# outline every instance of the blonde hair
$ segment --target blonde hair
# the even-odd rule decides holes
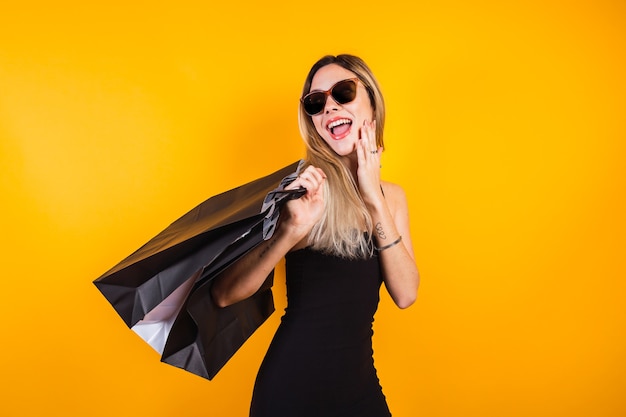
[[[306,160],[308,164],[321,168],[328,178],[324,185],[325,201],[325,208],[322,218],[313,228],[309,236],[309,244],[312,248],[347,258],[357,258],[370,256],[372,252],[371,238],[373,226],[371,217],[361,196],[354,178],[346,166],[341,162],[340,158],[329,146],[318,133],[310,117],[304,110],[301,102],[298,119],[300,131],[306,145]],[[343,54],[338,56],[327,55],[316,62],[311,69],[304,83],[302,96],[309,93],[313,77],[319,69],[327,65],[336,64],[354,73],[365,87],[372,107],[376,126],[376,142],[378,147],[384,147],[383,132],[385,117],[384,101],[377,81],[369,68],[362,59],[352,55]]]

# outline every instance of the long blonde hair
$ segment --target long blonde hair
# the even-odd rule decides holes
[[[298,119],[300,131],[307,148],[306,159],[307,163],[323,169],[327,177],[324,187],[325,197],[325,209],[322,218],[313,228],[309,236],[309,244],[312,248],[347,258],[357,258],[371,255],[371,238],[373,226],[371,217],[359,192],[356,182],[348,168],[341,162],[340,158],[319,135],[309,115],[304,110],[301,102]],[[385,117],[384,101],[377,81],[369,68],[362,59],[352,55],[343,54],[335,56],[329,55],[323,57],[313,65],[304,83],[302,96],[309,93],[313,77],[320,68],[330,64],[336,64],[354,73],[365,87],[372,107],[376,126],[376,142],[378,147],[384,147],[383,132]]]

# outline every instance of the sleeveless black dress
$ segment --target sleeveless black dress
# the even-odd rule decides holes
[[[359,260],[347,260],[306,248],[286,254],[286,269],[288,306],[257,376],[251,406],[250,417],[387,417],[391,416],[377,376],[373,361],[372,338],[373,316],[377,309],[382,278],[378,256]]]

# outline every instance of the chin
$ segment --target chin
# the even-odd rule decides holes
[[[354,146],[349,149],[347,149],[343,147],[339,148],[335,147],[331,147],[331,148],[338,156],[342,157],[346,157],[351,155],[354,154],[355,150]]]

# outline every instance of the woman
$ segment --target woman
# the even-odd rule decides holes
[[[215,280],[212,289],[214,300],[220,306],[230,305],[255,293],[281,258],[286,257],[288,307],[257,376],[251,407],[251,416],[292,417],[320,416],[379,417],[390,415],[373,363],[372,352],[372,323],[379,299],[379,290],[382,282],[398,307],[405,308],[415,302],[419,280],[410,238],[407,203],[402,187],[380,180],[380,155],[383,149],[384,103],[377,83],[368,67],[360,58],[350,55],[324,56],[311,69],[304,85],[299,114],[300,129],[307,146],[307,167],[288,188],[304,187],[308,190],[302,198],[288,202],[274,236],[249,253]]]

